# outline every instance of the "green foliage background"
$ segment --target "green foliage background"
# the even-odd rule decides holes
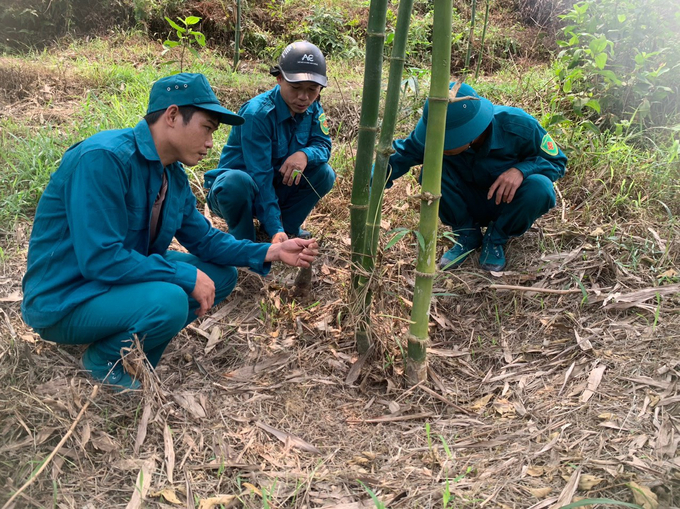
[[[636,124],[640,127],[665,126],[671,121],[677,121],[680,71],[680,3],[663,0],[598,0],[579,2],[562,17],[566,25],[563,30],[563,37],[557,42],[562,48],[555,63],[556,75],[560,81],[562,90],[577,115],[594,121],[598,126],[619,128],[619,132],[631,124]]]

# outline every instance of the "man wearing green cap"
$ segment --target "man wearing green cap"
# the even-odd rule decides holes
[[[23,280],[22,316],[44,340],[67,344],[89,344],[82,358],[83,367],[96,379],[119,389],[136,389],[140,383],[122,367],[121,352],[131,347],[133,335],[140,339],[149,364],[155,368],[171,339],[183,328],[229,295],[237,282],[237,266],[248,267],[265,276],[273,260],[307,268],[318,253],[316,241],[297,239],[274,245],[240,241],[212,227],[198,211],[183,165],[196,165],[213,146],[212,136],[220,123],[240,125],[244,119],[221,106],[204,75],[183,73],[158,80],[152,87],[147,115],[133,128],[101,132],[69,148],[56,172],[52,175],[37,208],[28,253],[27,270]],[[174,237],[189,253],[167,250]]]
[[[477,94],[471,86],[462,83],[456,95],[457,100],[449,103],[446,120],[439,216],[443,223],[451,227],[457,237],[455,245],[443,255],[439,263],[440,268],[449,269],[459,267],[470,253],[481,247],[480,267],[490,271],[502,271],[506,265],[504,247],[510,237],[521,236],[540,217],[555,205],[555,193],[553,183],[564,175],[567,159],[554,141],[537,120],[519,108],[495,105]],[[426,101],[421,119],[409,137],[392,143],[395,152],[390,158],[391,173],[388,177],[387,187],[391,186],[393,180],[403,175],[412,167],[424,163],[425,137],[429,106]],[[455,90],[455,83],[451,83],[450,88]],[[486,227],[484,235],[481,227]]]
[[[331,151],[331,140],[325,113],[319,101],[320,92],[327,84],[325,59],[318,47],[306,41],[298,41],[284,48],[278,64],[269,72],[276,77],[277,86],[253,98],[242,106],[239,112],[246,120],[244,125],[233,128],[221,155],[218,168],[205,173],[205,187],[209,189],[207,202],[212,212],[226,220],[230,232],[237,238],[255,240],[254,217],[258,219],[261,227],[275,243],[294,237],[308,238],[311,234],[300,227],[320,199],[332,189],[336,175],[328,163]]]

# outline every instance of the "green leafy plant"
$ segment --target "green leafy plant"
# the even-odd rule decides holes
[[[325,55],[332,55],[344,58],[350,58],[363,56],[354,37],[347,32],[346,23],[343,15],[341,11],[332,9],[321,8],[314,10],[308,19],[303,29],[305,35],[308,40],[318,46]]]
[[[385,509],[385,504],[381,501],[380,500],[373,491],[360,480],[358,480],[359,484],[363,487],[370,496],[376,508],[377,509]]]
[[[680,54],[673,49],[680,43],[678,24],[680,17],[680,5],[660,0],[599,0],[577,2],[570,11],[561,16],[566,23],[563,40],[556,41],[562,48],[555,66],[555,74],[559,78],[562,90],[570,102],[576,115],[600,124],[609,129],[625,122],[629,125],[635,124],[640,128],[668,124],[668,118],[678,114],[677,82],[680,77]]]
[[[164,63],[169,64],[179,62],[179,73],[184,71],[185,56],[187,51],[197,58],[199,57],[198,50],[193,46],[206,47],[206,39],[203,33],[192,28],[201,21],[201,17],[189,16],[185,18],[178,18],[178,21],[184,25],[183,27],[166,16],[165,19],[168,23],[175,31],[178,39],[177,41],[168,39],[163,42],[164,49],[162,54],[164,55],[175,48],[180,48],[179,60],[170,60]]]

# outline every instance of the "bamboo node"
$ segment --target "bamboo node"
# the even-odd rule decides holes
[[[391,145],[381,149],[377,149],[377,153],[384,156],[388,157],[397,152],[396,151]]]
[[[369,207],[368,204],[364,205],[358,204],[350,204],[350,209],[359,210],[368,210]]]
[[[420,338],[416,336],[410,332],[408,332],[407,335],[407,340],[408,342],[417,343],[427,343],[429,340],[429,336],[425,338]]]
[[[429,279],[433,279],[436,275],[436,273],[427,273],[416,270],[415,269],[415,273],[417,277],[419,277]]]
[[[430,192],[426,191],[426,192],[421,193],[420,198],[422,201],[426,201],[428,206],[432,204],[435,200],[439,200],[442,196],[443,195],[439,194],[436,195]]]

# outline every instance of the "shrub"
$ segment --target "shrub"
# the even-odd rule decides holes
[[[566,39],[557,42],[563,48],[554,67],[563,91],[572,105],[575,113],[593,121],[605,128],[634,124],[645,127],[668,124],[668,119],[678,115],[678,81],[680,77],[680,53],[676,50],[680,43],[680,4],[663,0],[599,0],[578,2],[563,18],[568,24],[563,30]]]
[[[118,26],[129,27],[133,22],[133,9],[129,0],[116,0],[112,1],[94,0],[3,0],[3,7],[0,11],[0,46],[13,49],[26,49],[47,44],[68,33],[82,34],[91,33]]]

